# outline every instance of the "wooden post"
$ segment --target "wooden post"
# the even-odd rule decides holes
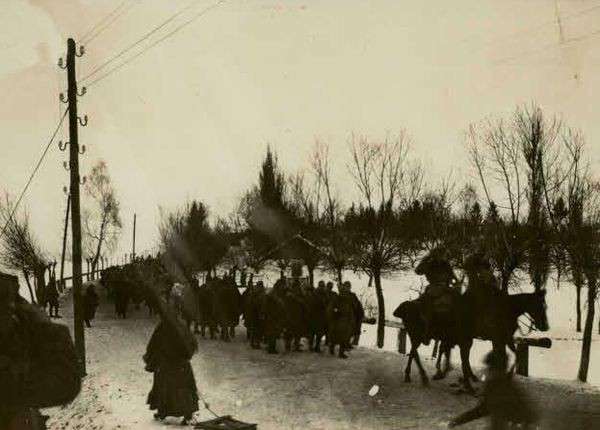
[[[529,376],[529,345],[524,342],[518,342],[516,350],[516,373],[523,376]]]
[[[131,254],[132,261],[136,261],[135,260],[136,251],[135,253],[136,243],[136,213],[134,213],[133,228],[133,239],[132,252],[132,256]]]
[[[406,354],[407,333],[406,329],[403,327],[398,329],[397,334],[397,346],[398,352],[402,354]]]
[[[60,257],[60,283],[61,293],[64,289],[65,267],[65,255],[67,251],[67,234],[69,230],[69,213],[71,210],[71,194],[67,194],[67,213],[65,216],[65,229],[63,233],[63,251]]]
[[[80,149],[78,139],[78,130],[77,97],[78,97],[76,75],[76,42],[70,37],[67,42],[67,55],[66,62],[68,83],[69,129],[69,142],[70,158],[69,162],[70,178],[71,213],[72,239],[73,295],[74,317],[74,338],[76,351],[78,355],[81,374],[86,375],[85,344],[85,338],[83,326],[82,278],[81,245],[80,185],[79,162]]]
[[[434,343],[432,353],[432,358],[436,358],[438,353],[439,345],[439,340],[435,340]]]

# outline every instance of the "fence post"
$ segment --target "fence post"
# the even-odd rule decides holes
[[[435,339],[432,351],[432,358],[436,358],[438,353],[439,343],[439,341]]]
[[[517,345],[516,354],[516,373],[523,376],[529,376],[529,345],[523,342],[519,342]]]
[[[397,346],[398,352],[402,354],[406,354],[406,347],[407,333],[406,329],[403,327],[398,329],[397,334]]]

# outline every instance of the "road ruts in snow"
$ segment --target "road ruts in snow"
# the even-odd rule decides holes
[[[398,354],[361,348],[350,352],[350,360],[340,360],[325,353],[284,353],[274,356],[248,348],[243,329],[238,328],[237,337],[230,343],[199,339],[199,352],[191,359],[198,386],[214,410],[221,414],[229,414],[245,421],[258,423],[261,430],[301,429],[311,430],[390,429],[444,429],[452,416],[474,405],[477,400],[471,397],[454,395],[450,383],[456,381],[458,373],[454,371],[445,382],[433,381],[429,387],[422,387],[415,368],[411,385],[402,382],[406,358]],[[81,395],[70,406],[46,410],[52,417],[49,423],[50,429],[141,429],[164,428],[179,421],[169,421],[165,424],[155,422],[145,403],[153,376],[143,370],[142,356],[156,321],[146,316],[145,309],[132,312],[130,320],[114,320],[111,305],[102,305],[92,328],[87,330],[88,372]],[[529,378],[519,378],[543,415],[542,429],[600,429],[600,393],[588,386]],[[466,429],[485,429],[486,421],[480,420],[462,427]],[[202,409],[195,418],[200,420],[212,417]],[[373,385],[379,385],[379,392],[371,398],[368,393]],[[65,323],[72,324],[67,312]]]

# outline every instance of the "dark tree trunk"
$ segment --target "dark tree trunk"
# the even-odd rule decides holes
[[[501,278],[501,287],[502,291],[508,293],[509,285],[510,281],[510,277],[508,274],[502,273]]]
[[[342,284],[343,280],[342,271],[342,267],[338,267],[336,268],[337,276],[338,286]]]
[[[314,273],[315,267],[312,265],[307,265],[307,267],[309,278],[309,283],[311,287],[314,287]]]
[[[375,284],[377,298],[378,310],[377,340],[377,344],[378,348],[383,348],[384,344],[385,330],[385,308],[384,297],[382,289],[381,280],[381,275],[379,270],[373,270],[373,276]]]
[[[41,306],[45,306],[45,268],[40,269],[36,269],[34,273],[36,289],[36,293],[37,303]]]
[[[37,303],[29,278],[29,274],[25,271],[23,271],[23,273],[26,283],[28,287],[29,292],[31,299],[31,303],[33,304],[37,304]]]
[[[581,321],[582,317],[581,306],[581,293],[582,287],[581,282],[575,281],[576,293],[576,332],[581,332]]]
[[[597,291],[596,279],[588,277],[588,292],[587,297],[588,301],[587,312],[583,336],[580,363],[577,379],[583,382],[587,382],[591,348],[591,344],[595,311],[595,303]]]

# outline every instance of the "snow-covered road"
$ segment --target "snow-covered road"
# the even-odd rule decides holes
[[[244,421],[258,423],[260,429],[401,429],[408,428],[427,429],[444,428],[451,416],[468,408],[477,401],[471,397],[454,395],[449,384],[457,379],[454,372],[446,382],[433,381],[430,387],[421,387],[415,370],[413,384],[405,384],[401,375],[407,359],[399,354],[362,348],[351,352],[350,360],[342,360],[323,354],[304,352],[271,356],[262,351],[251,350],[244,341],[243,328],[232,343],[206,340],[199,340],[199,350],[192,361],[199,389],[216,412],[231,415]],[[70,405],[45,411],[51,416],[50,429],[141,429],[160,428],[166,425],[152,421],[152,413],[144,404],[151,385],[151,374],[144,371],[141,357],[156,321],[146,316],[144,310],[134,312],[128,320],[114,320],[109,304],[100,308],[93,328],[86,330],[88,372],[81,395]],[[600,393],[589,386],[528,378],[519,378],[544,415],[543,428],[567,428],[571,430],[600,428]],[[485,429],[485,419],[463,427],[469,429]],[[212,418],[207,411],[203,410],[197,415],[199,420]],[[374,397],[368,396],[372,385],[379,385],[379,391]],[[72,325],[66,306],[64,323]]]

